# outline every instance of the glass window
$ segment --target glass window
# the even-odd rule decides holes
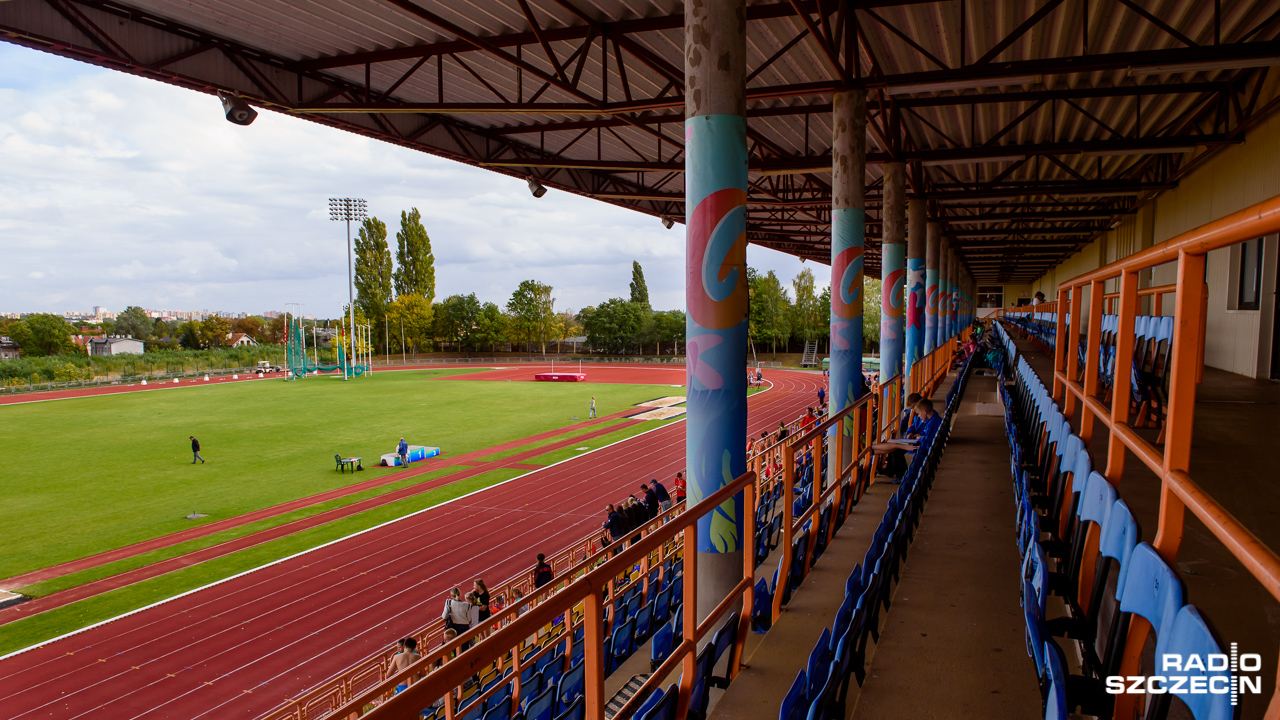
[[[1003,286],[998,285],[994,286],[978,286],[978,300],[980,308],[999,308],[1003,307]]]
[[[1262,256],[1263,244],[1262,238],[1242,243],[1241,248],[1238,287],[1238,295],[1237,310],[1260,310]]]

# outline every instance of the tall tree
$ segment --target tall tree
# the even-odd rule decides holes
[[[809,268],[805,268],[791,281],[795,297],[792,315],[791,329],[802,341],[808,341],[817,337],[822,320],[817,294],[815,294],[813,273]]]
[[[863,305],[863,335],[865,344],[869,346],[873,344],[878,352],[880,338],[882,291],[882,279],[869,277],[864,280],[862,297]]]
[[[373,328],[375,338],[383,338],[387,313],[387,308],[393,299],[393,271],[392,260],[387,241],[387,229],[385,224],[374,216],[363,220],[355,241],[354,282],[356,293],[356,307],[378,327]]]
[[[454,295],[447,298],[436,307],[436,326],[441,340],[453,341],[461,348],[472,349],[477,322],[482,309],[474,293],[466,295]]]
[[[507,343],[507,318],[503,313],[500,307],[491,302],[486,302],[482,306],[476,321],[476,329],[474,340],[478,346],[489,346],[491,352],[496,352],[497,345]]]
[[[224,346],[228,343],[231,326],[227,319],[216,315],[211,315],[200,321],[198,335],[201,348],[218,348]]]
[[[32,356],[59,355],[73,352],[77,348],[70,338],[72,327],[66,323],[62,317],[52,314],[33,314],[10,324],[6,332],[20,345],[22,354]]]
[[[750,328],[753,339],[770,344],[775,355],[777,343],[781,341],[785,343],[790,334],[789,316],[790,302],[785,289],[773,270],[762,276],[755,274],[749,302],[751,317]]]
[[[653,314],[653,330],[655,342],[660,343],[659,350],[661,354],[661,345],[669,343],[673,352],[678,351],[678,343],[685,341],[686,325],[686,316],[682,310],[658,311]]]
[[[550,338],[555,325],[554,298],[551,297],[552,287],[534,280],[527,280],[521,282],[507,303],[507,309],[511,316],[511,322],[517,336],[522,338],[531,346],[535,340],[539,341],[541,350],[545,355],[546,343]]]
[[[641,265],[638,261],[633,261],[632,278],[630,285],[630,301],[642,306],[647,309],[651,309],[649,294]]]
[[[143,308],[136,306],[130,306],[117,315],[113,330],[114,334],[121,335],[127,335],[143,341],[150,339],[155,324]]]
[[[393,274],[396,295],[416,294],[422,296],[429,304],[434,300],[436,286],[434,268],[434,259],[428,234],[421,222],[421,216],[417,208],[413,208],[408,212],[401,212],[401,227],[397,235],[398,246],[396,260],[398,266]]]
[[[639,304],[618,298],[612,298],[602,303],[585,316],[584,328],[587,335],[588,344],[593,348],[609,352],[622,352],[634,343],[642,328],[645,308]]]
[[[403,326],[404,348],[409,349],[418,349],[430,343],[432,331],[433,305],[422,296],[415,294],[399,295],[390,305],[388,311],[388,322],[393,336],[399,339],[399,332]]]

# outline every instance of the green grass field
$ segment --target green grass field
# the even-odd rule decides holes
[[[0,406],[0,454],[6,469],[0,476],[0,534],[0,579],[364,480],[386,471],[371,467],[404,435],[411,443],[440,446],[448,458],[572,425],[571,416],[584,417],[590,396],[595,395],[600,415],[615,413],[642,401],[671,394],[670,386],[459,381],[442,379],[450,370],[384,372],[350,383],[324,376],[291,383],[271,380]],[[364,456],[367,472],[341,475],[334,471],[333,454]],[[192,466],[188,437],[198,436],[209,464]],[[183,519],[194,511],[210,516],[197,522]]]

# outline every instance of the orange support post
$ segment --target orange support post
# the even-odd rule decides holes
[[[1125,446],[1117,430],[1122,426],[1127,428],[1130,415],[1131,387],[1131,377],[1135,340],[1135,331],[1138,297],[1137,293],[1138,275],[1137,271],[1125,271],[1121,279],[1121,290],[1113,380],[1113,391],[1109,426],[1111,430],[1108,440],[1107,466],[1104,474],[1113,485],[1118,485],[1123,475]]]
[[[1087,445],[1092,439],[1095,415],[1087,399],[1096,398],[1100,371],[1101,329],[1103,318],[1103,291],[1105,286],[1103,281],[1094,281],[1090,287],[1090,315],[1086,344],[1086,364],[1083,381],[1083,395],[1080,437]]]

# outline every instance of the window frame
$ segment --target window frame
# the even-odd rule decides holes
[[[1247,311],[1259,311],[1261,307],[1261,302],[1263,275],[1262,271],[1265,245],[1265,238],[1257,238],[1240,244],[1239,262],[1236,271],[1236,310]],[[1246,294],[1248,267],[1248,255],[1252,249],[1255,253],[1255,262],[1253,268],[1253,296],[1250,300],[1246,298]]]

